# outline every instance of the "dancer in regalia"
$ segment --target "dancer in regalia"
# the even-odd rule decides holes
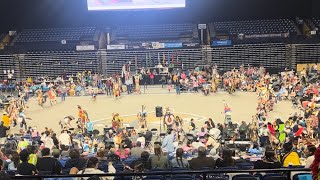
[[[53,105],[55,105],[57,103],[56,98],[56,93],[55,92],[51,87],[49,91],[48,90],[48,95],[50,100],[50,104]]]
[[[137,72],[134,77],[135,81],[135,90],[137,94],[140,94],[140,89],[139,85],[140,81],[140,76]]]
[[[137,116],[139,120],[140,126],[140,127],[145,126],[143,127],[147,128],[147,124],[146,119],[147,116],[146,107],[145,105],[142,105],[142,109],[138,114]]]
[[[113,92],[114,96],[116,99],[120,97],[120,86],[118,82],[119,81],[115,81],[113,84]]]

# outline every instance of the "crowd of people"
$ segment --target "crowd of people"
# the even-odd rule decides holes
[[[49,128],[39,130],[35,127],[26,127],[24,111],[27,107],[26,103],[29,99],[28,88],[35,86],[26,86],[18,88],[19,96],[8,103],[0,125],[0,141],[1,149],[0,158],[3,162],[1,168],[3,177],[9,178],[11,174],[27,175],[42,174],[94,174],[113,173],[122,171],[133,172],[143,172],[158,169],[170,169],[175,168],[186,169],[243,168],[248,167],[258,169],[273,169],[283,167],[310,167],[314,178],[317,179],[319,173],[320,155],[319,141],[320,137],[320,121],[319,73],[314,66],[299,73],[292,71],[286,71],[276,75],[271,75],[262,67],[242,67],[220,74],[216,66],[183,71],[176,71],[171,75],[163,78],[169,91],[175,86],[177,95],[182,91],[197,92],[201,90],[205,95],[219,91],[226,91],[230,93],[237,91],[248,91],[257,93],[257,110],[250,122],[235,123],[237,118],[231,116],[232,111],[227,102],[224,103],[225,123],[217,123],[211,118],[201,124],[197,124],[191,119],[187,130],[182,119],[167,111],[164,122],[167,126],[167,133],[159,134],[153,129],[147,128],[145,122],[141,123],[139,129],[128,129],[120,125],[121,119],[118,114],[114,114],[114,123],[112,128],[106,128],[104,133],[95,132],[88,114],[82,107],[78,105],[78,125],[77,132],[70,124],[75,118],[71,116],[65,117],[60,123],[62,132],[54,132]],[[78,74],[77,83],[71,78],[68,82],[61,79],[56,82],[40,86],[33,92],[49,94],[50,102],[53,106],[55,101],[51,101],[51,96],[59,96],[63,99],[74,90],[74,95],[80,95],[77,86],[81,84],[85,87],[100,87],[93,94],[97,94],[103,88],[108,95],[120,96],[121,91],[126,92],[122,85],[123,79],[129,93],[140,93],[140,81],[147,72],[141,72],[133,76],[124,71],[121,81],[121,75],[112,77],[104,82],[98,74],[92,75],[88,72]],[[292,114],[286,119],[269,119],[268,115],[274,108],[278,101],[290,101],[297,112]],[[18,123],[21,127],[20,133],[15,135],[8,134],[8,130]],[[99,179],[112,179],[115,177],[91,177]],[[39,102],[43,102],[43,95],[38,95]]]

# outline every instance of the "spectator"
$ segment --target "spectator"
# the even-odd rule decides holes
[[[9,178],[9,177],[5,172],[3,166],[3,162],[0,158],[0,179],[3,180],[11,180],[11,178]]]
[[[317,148],[313,145],[308,145],[307,148],[307,153],[308,157],[305,164],[305,168],[310,168],[310,166],[314,160],[315,156],[314,158],[314,154]]]
[[[39,158],[37,162],[36,167],[39,173],[44,174],[61,174],[62,167],[60,163],[59,163],[57,159],[51,157],[50,154],[50,150],[49,148],[45,148],[41,150],[42,158]]]
[[[0,145],[4,145],[7,138],[7,131],[11,128],[9,127],[4,126],[4,124],[2,120],[0,123]]]
[[[132,162],[129,167],[129,170],[136,172],[143,172],[145,170],[150,170],[151,168],[151,162],[149,158],[150,155],[149,152],[145,151],[141,153],[141,158],[138,159]]]
[[[99,151],[98,149],[97,156],[96,156],[98,160],[98,169],[104,171],[107,169],[108,165],[108,161],[107,157],[105,157],[106,152],[104,151],[106,150],[101,149]]]
[[[37,152],[37,148],[35,146],[29,145],[28,144],[27,148],[26,148],[29,154],[29,159],[28,161],[29,163],[34,165],[34,167],[37,163],[37,154],[36,156]]]
[[[14,151],[14,152],[12,153],[11,162],[8,166],[8,170],[11,171],[17,171],[17,167],[20,162],[20,158],[18,153]]]
[[[282,165],[281,164],[277,159],[275,151],[274,151],[270,149],[266,151],[264,156],[262,160],[259,160],[254,163],[254,169],[274,169],[281,168]]]
[[[2,118],[2,120],[3,126],[8,127],[9,127],[10,123],[10,119],[7,112],[4,112]]]
[[[66,169],[70,169],[74,167],[75,167],[79,170],[81,170],[85,167],[86,161],[86,160],[80,157],[80,152],[76,149],[71,149],[69,153],[69,155],[70,159],[66,161],[65,167]]]
[[[151,158],[151,165],[153,169],[164,169],[168,167],[168,158],[165,156],[164,156],[160,145],[156,144],[154,146],[154,151],[155,155],[152,157]]]
[[[131,157],[137,158],[141,158],[141,153],[145,151],[144,150],[141,146],[141,142],[137,141],[136,146],[131,149]]]
[[[289,143],[285,143],[283,146],[285,154],[281,157],[281,162],[283,166],[284,167],[288,167],[289,165],[294,166],[298,166],[302,165],[300,163],[300,159],[298,153],[292,150],[293,146],[291,142],[287,142]]]
[[[229,149],[224,149],[222,153],[222,157],[218,159],[217,158],[216,165],[218,167],[226,167],[235,166],[235,161],[232,157],[233,153],[233,151]]]
[[[120,148],[116,150],[115,154],[119,156],[121,159],[125,159],[128,158],[130,152],[129,149],[125,148],[122,146]]]
[[[319,176],[319,172],[320,156],[320,148],[317,148],[314,154],[314,160],[310,166],[310,168],[312,172],[312,176],[314,180],[317,180]]]
[[[174,141],[174,137],[172,133],[172,130],[169,129],[167,132],[167,134],[164,138],[162,143],[162,147],[165,151],[166,152],[170,153],[173,152],[174,152],[174,147],[173,143]]]
[[[187,160],[183,158],[183,154],[184,152],[182,148],[177,148],[176,152],[176,156],[175,158],[171,160],[171,166],[175,168],[188,168],[188,162]]]
[[[104,174],[106,173],[102,171],[98,169],[97,170],[98,160],[96,157],[90,157],[87,161],[87,167],[84,169],[76,173],[79,174]],[[113,167],[111,162],[109,162],[108,167],[108,173],[115,173],[116,171],[114,167]],[[109,180],[114,179],[114,177],[100,177],[101,180]],[[81,179],[89,179],[87,178],[78,178]]]
[[[249,147],[248,153],[251,155],[255,154],[256,155],[261,155],[262,153],[262,148],[260,147],[259,146],[257,143],[253,143],[252,147],[250,149]]]
[[[206,167],[207,168],[211,168],[211,169],[215,168],[215,160],[211,157],[206,157],[206,148],[201,146],[201,147],[198,148],[198,157],[194,158],[191,161],[190,159],[189,165],[191,169],[201,169]]]
[[[70,146],[71,144],[71,139],[69,134],[68,133],[67,129],[64,129],[62,133],[59,137],[59,139],[58,137],[60,146],[61,148],[61,145]]]
[[[69,157],[69,152],[70,154],[69,150],[69,146],[63,145],[61,147],[61,158],[64,158]]]
[[[32,164],[28,163],[28,160],[29,154],[27,150],[22,150],[20,153],[20,158],[21,162],[17,167],[17,174],[22,175],[33,175],[37,173],[36,167]]]

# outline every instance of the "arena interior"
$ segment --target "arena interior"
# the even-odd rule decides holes
[[[320,133],[320,68],[318,64],[320,57],[320,1],[316,0],[154,0],[25,0],[4,0],[0,2],[0,107],[1,114],[0,133],[0,179],[148,179],[192,180],[196,179],[229,180],[269,180],[273,179],[290,180],[310,180],[319,178],[320,149],[319,145]]]

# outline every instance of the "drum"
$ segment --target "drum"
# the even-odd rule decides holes
[[[166,114],[164,117],[164,124],[168,125],[166,126],[168,127],[172,127],[172,126],[174,122],[174,115],[172,114]]]

